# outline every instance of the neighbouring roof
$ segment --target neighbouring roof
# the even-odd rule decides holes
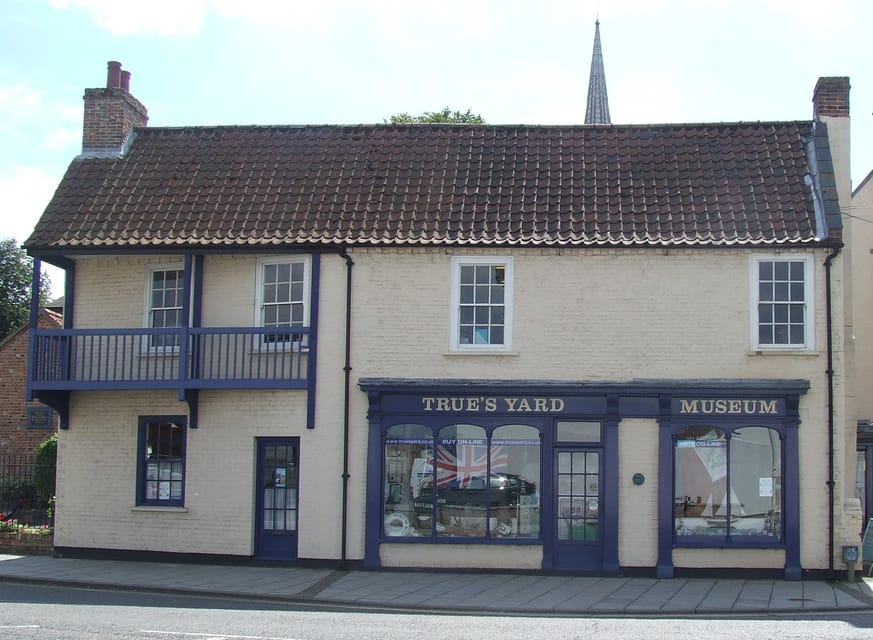
[[[828,236],[820,210],[818,228],[812,188],[819,183],[806,152],[812,150],[813,122],[776,122],[629,126],[364,125],[354,126],[234,126],[137,129],[130,151],[120,159],[77,159],[72,163],[26,245],[31,252],[89,249],[330,244],[423,245],[713,245],[810,243]]]

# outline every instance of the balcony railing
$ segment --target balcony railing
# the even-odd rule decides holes
[[[207,328],[133,329],[36,329],[32,335],[33,345],[30,387],[35,390],[124,389],[171,388],[194,389],[223,388],[308,388],[310,352],[314,354],[308,327],[282,328],[269,327],[223,328]]]

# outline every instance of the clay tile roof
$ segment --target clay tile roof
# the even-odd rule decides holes
[[[138,129],[129,153],[119,159],[75,159],[26,245],[31,251],[131,247],[347,244],[418,245],[426,244],[659,245],[806,244],[828,235],[817,220],[812,189],[817,184],[807,156],[814,133],[812,122],[689,125],[609,126],[368,125],[364,126],[235,126]]]

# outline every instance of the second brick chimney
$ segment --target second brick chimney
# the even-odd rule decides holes
[[[108,64],[107,83],[106,88],[86,89],[84,96],[83,142],[82,155],[90,157],[107,157],[123,155],[130,140],[130,136],[134,128],[146,126],[148,119],[146,107],[129,93],[130,72],[121,70],[121,62],[111,61]]]
[[[850,86],[849,77],[837,77],[820,77],[815,87],[813,97],[813,110],[815,119],[821,116],[840,117],[849,117],[849,98]]]

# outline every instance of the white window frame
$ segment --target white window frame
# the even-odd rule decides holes
[[[513,258],[505,256],[453,256],[452,263],[450,313],[450,350],[458,352],[506,352],[512,349],[513,273]],[[504,267],[504,338],[502,344],[462,344],[460,340],[461,272],[461,266],[483,266],[481,265],[500,266]]]
[[[815,349],[814,334],[815,321],[814,274],[814,263],[812,255],[790,254],[751,255],[749,264],[750,300],[750,338],[753,351],[810,351]],[[804,343],[774,344],[761,344],[759,340],[759,310],[760,296],[759,267],[762,262],[802,262],[804,266]]]
[[[307,255],[297,255],[293,256],[267,256],[259,258],[257,262],[255,311],[254,326],[259,327],[265,326],[263,322],[264,288],[264,270],[267,265],[302,264],[304,268],[302,301],[303,307],[303,322],[302,327],[310,327],[311,291],[311,257]],[[303,338],[303,343],[293,342],[293,349],[299,349],[302,345],[304,349],[308,348],[308,333]],[[270,343],[262,339],[259,343],[261,349],[266,349]]]
[[[146,271],[145,288],[145,298],[143,324],[143,328],[154,328],[152,324],[152,313],[154,309],[152,306],[152,294],[153,276],[156,272],[177,271],[182,272],[183,283],[182,288],[182,293],[184,296],[184,263],[180,262],[173,263],[151,264],[147,265]],[[178,353],[179,347],[175,345],[171,347],[166,346],[152,345],[149,336],[144,336],[142,343],[142,349],[143,353],[158,354],[168,353],[173,354]],[[184,305],[180,308],[184,311]]]

